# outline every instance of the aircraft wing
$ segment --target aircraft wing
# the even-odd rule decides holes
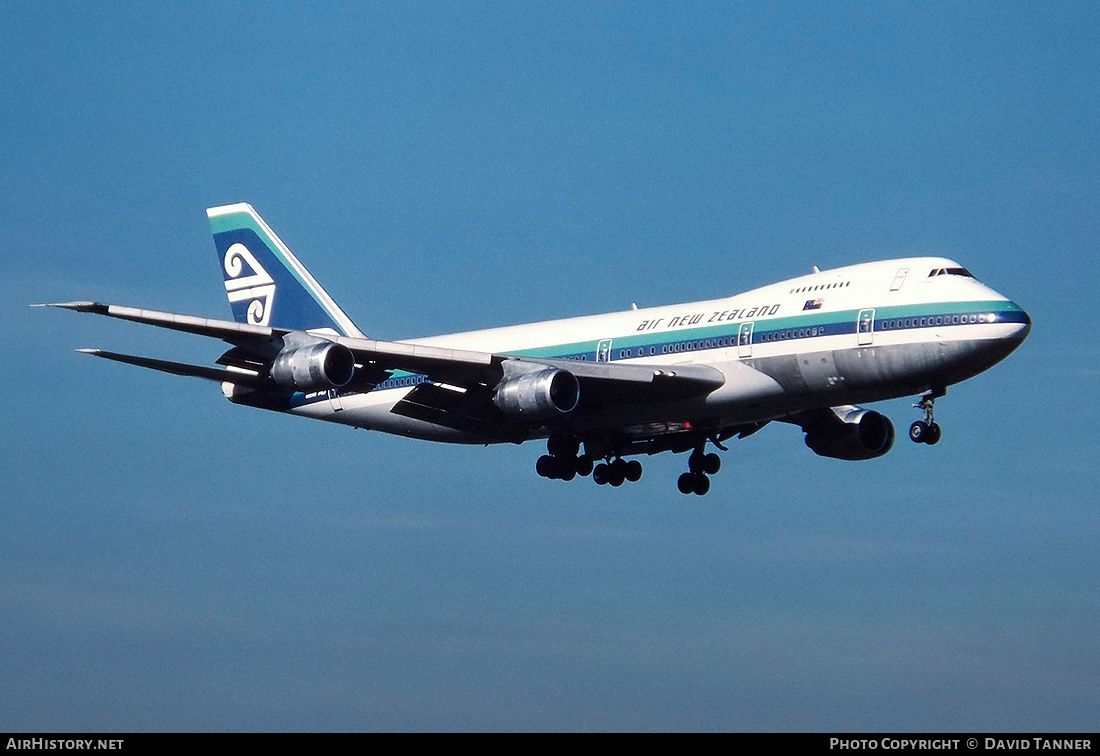
[[[357,363],[376,377],[398,370],[427,375],[431,381],[469,388],[493,388],[501,378],[504,361],[529,364],[535,369],[544,366],[567,370],[579,380],[585,400],[608,403],[674,399],[707,393],[723,385],[725,378],[717,369],[701,365],[662,366],[588,362],[492,353],[334,335],[318,332],[315,336],[346,346],[354,355]],[[96,314],[219,339],[259,355],[271,354],[271,343],[293,333],[306,333],[277,328],[86,301],[40,305]],[[84,350],[97,356],[177,374],[231,382],[255,387],[257,376],[92,350]]]
[[[506,357],[514,360],[553,367],[571,372],[579,381],[584,399],[607,403],[614,403],[653,400],[672,400],[708,393],[724,385],[726,379],[721,371],[707,365],[638,365],[609,362],[596,363],[567,360],[515,357]]]

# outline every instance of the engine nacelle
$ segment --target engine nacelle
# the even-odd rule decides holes
[[[505,414],[514,418],[526,420],[541,420],[570,412],[578,405],[580,391],[579,384],[573,373],[555,368],[548,368],[520,374],[502,381],[497,387],[492,402]]]
[[[308,393],[327,390],[341,387],[350,382],[355,370],[355,361],[353,353],[347,347],[331,342],[320,342],[295,348],[282,350],[276,357],[270,371],[270,375],[281,389],[288,391],[299,391]]]
[[[807,428],[805,441],[807,446],[818,455],[845,460],[865,460],[885,455],[892,447],[895,436],[893,424],[887,417],[875,411],[857,408],[846,408],[841,410],[835,409],[830,419]]]

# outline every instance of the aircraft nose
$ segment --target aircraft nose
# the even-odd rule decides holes
[[[1015,303],[1011,301],[1012,312],[1006,314],[1006,319],[1015,324],[1016,328],[1008,335],[1007,339],[1012,345],[1013,350],[1019,346],[1029,335],[1032,325],[1032,321],[1029,314],[1025,310]]]
[[[1029,315],[1023,308],[1019,308],[1020,320],[1020,327],[1019,338],[1021,342],[1025,339],[1030,332],[1032,325],[1032,321]]]

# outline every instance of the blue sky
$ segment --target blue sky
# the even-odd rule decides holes
[[[1100,344],[1084,318],[1095,304],[1100,224],[1100,11],[1094,3],[688,3],[355,3],[345,4],[6,3],[0,9],[0,299],[5,320],[3,525],[0,530],[0,730],[447,730],[464,729],[1081,730],[1095,728],[1100,567],[1097,562]],[[229,406],[215,386],[84,358],[71,349],[97,347],[205,362],[221,353],[204,340],[26,304],[87,298],[227,318],[204,207],[250,201],[369,335],[392,339],[726,295],[822,267],[914,254],[947,254],[1026,308],[1036,324],[1028,342],[1001,366],[951,390],[936,406],[946,436],[934,449],[900,441],[886,458],[853,464],[813,456],[794,427],[771,427],[731,448],[707,498],[676,493],[681,456],[649,459],[641,484],[614,489],[541,480],[533,472],[540,445],[456,449]],[[903,430],[917,415],[905,399],[879,405]]]

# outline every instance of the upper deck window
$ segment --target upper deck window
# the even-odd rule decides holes
[[[965,268],[959,267],[952,267],[950,268],[944,268],[934,269],[930,272],[929,277],[933,277],[943,275],[956,275],[970,278],[974,278],[973,274]]]

